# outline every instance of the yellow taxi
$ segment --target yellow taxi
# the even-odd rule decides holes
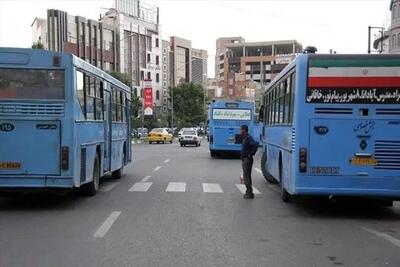
[[[172,143],[173,141],[173,136],[164,128],[155,128],[148,134],[148,138],[149,144],[156,143],[165,143],[169,142]]]

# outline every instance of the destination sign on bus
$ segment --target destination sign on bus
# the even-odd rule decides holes
[[[247,121],[251,120],[251,111],[247,109],[213,109],[213,119],[218,120],[240,120]]]

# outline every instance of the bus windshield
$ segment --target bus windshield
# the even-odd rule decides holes
[[[0,69],[0,99],[22,99],[20,100],[29,99],[64,99],[64,89],[65,79],[64,70],[54,70],[32,69]]]

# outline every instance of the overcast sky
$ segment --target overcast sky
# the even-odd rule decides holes
[[[214,65],[215,43],[216,38],[226,36],[242,36],[248,41],[265,41],[295,39],[302,43],[304,47],[308,45],[315,45],[322,54],[332,49],[336,50],[340,53],[367,53],[367,29],[369,25],[388,27],[390,23],[389,0],[243,0],[158,0],[144,1],[160,7],[160,20],[163,39],[168,39],[172,35],[178,36],[192,40],[192,47],[208,50],[209,56],[209,76],[214,77]],[[46,9],[50,8],[61,9],[72,15],[79,15],[88,18],[96,19],[108,8],[113,6],[114,0],[0,0],[0,46],[23,47],[30,47],[32,42],[31,31],[31,24],[35,17],[46,18]]]

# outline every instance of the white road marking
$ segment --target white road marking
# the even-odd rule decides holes
[[[110,229],[121,213],[121,211],[113,211],[104,222],[98,229],[94,235],[94,238],[103,238],[107,233]]]
[[[152,184],[152,182],[143,182],[145,183],[137,182],[139,183],[135,183],[129,190],[131,192],[147,192],[151,186]]]
[[[150,176],[146,176],[140,181],[142,182],[146,182],[152,177]]]
[[[215,183],[202,183],[203,188],[203,192],[206,193],[223,193],[223,191],[219,184]]]
[[[156,166],[158,167],[154,168],[154,171],[157,171],[161,169],[161,166]]]
[[[191,152],[191,150],[190,149],[186,149],[186,152]]]
[[[400,240],[395,238],[392,236],[385,233],[376,231],[368,228],[362,227],[362,229],[383,239],[393,244],[398,247],[400,247]]]
[[[168,159],[164,160],[164,163],[166,163],[170,162],[171,159]]]
[[[247,193],[246,192],[246,186],[243,184],[236,184],[236,186],[240,191],[243,194]],[[253,193],[256,194],[261,194],[261,192],[253,186]]]
[[[136,142],[139,144],[141,144],[143,142],[139,140],[139,141]]]
[[[105,183],[101,184],[101,189],[100,187],[99,191],[104,192],[108,192],[115,188],[119,183],[120,182],[114,182],[112,183]]]
[[[262,172],[259,168],[255,168],[255,171],[261,174],[262,174]]]
[[[184,182],[170,182],[167,187],[166,190],[166,192],[185,192],[186,190],[186,183]]]

